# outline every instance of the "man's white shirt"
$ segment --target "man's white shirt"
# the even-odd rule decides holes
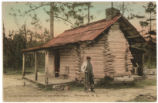
[[[81,71],[84,72],[85,72],[87,65],[87,61],[85,61],[82,65],[81,67]]]

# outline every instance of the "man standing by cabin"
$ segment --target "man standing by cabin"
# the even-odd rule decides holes
[[[90,61],[91,59],[88,55],[87,57],[87,61],[83,63],[83,64],[81,68],[81,69],[85,74],[85,82],[84,87],[85,85],[85,91],[89,90],[88,89],[92,91],[93,93],[94,91],[94,81],[93,68],[91,62]]]

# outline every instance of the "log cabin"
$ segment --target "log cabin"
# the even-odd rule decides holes
[[[81,64],[85,61],[87,56],[90,56],[94,74],[94,78],[103,78],[107,76],[113,77],[131,75],[136,74],[143,75],[143,55],[144,51],[139,48],[145,41],[144,39],[137,30],[126,18],[121,15],[120,11],[114,8],[106,9],[106,19],[101,20],[94,22],[75,28],[67,30],[62,33],[48,42],[40,46],[21,50],[23,53],[23,76],[25,76],[25,55],[29,52],[35,52],[35,60],[36,62],[36,53],[40,51],[45,51],[45,80],[47,84],[48,78],[52,78],[66,76],[70,79],[75,80],[79,80],[81,77]],[[35,80],[37,80],[38,69],[35,61],[35,76]]]

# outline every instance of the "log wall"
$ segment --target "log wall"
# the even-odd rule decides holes
[[[104,54],[105,48],[104,46],[106,38],[106,35],[105,35],[101,38],[99,38],[99,40],[91,44],[82,44],[80,45],[81,55],[81,65],[85,60],[86,62],[86,57],[89,56],[91,57],[91,61],[93,68],[94,77],[97,78],[103,78],[105,76],[104,71],[105,63],[104,56],[105,58]]]
[[[132,64],[131,59],[133,58],[129,49],[129,45],[124,35],[121,30],[120,31],[119,24],[117,23],[115,23],[111,28],[109,32],[107,42],[108,42],[108,46],[107,48],[110,55],[111,61],[112,61],[111,64],[114,71],[115,72],[112,74],[110,75],[117,76],[130,75],[131,73],[132,68]],[[110,68],[108,65],[106,69],[109,68]]]
[[[77,50],[78,50],[76,46],[73,46],[68,48],[62,49],[59,50],[60,54],[60,75],[61,77],[64,73],[65,75],[66,70],[65,72],[66,68],[69,68],[68,78],[72,79],[76,79],[77,77],[76,73],[78,72],[80,68],[79,69],[80,61]]]

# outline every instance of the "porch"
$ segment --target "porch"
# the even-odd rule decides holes
[[[57,61],[55,59],[56,55],[52,53],[48,50],[44,50],[40,51],[26,52],[23,53],[22,74],[22,79],[24,79],[24,83],[26,81],[28,81],[38,85],[47,86],[62,85],[66,85],[73,82],[75,81],[73,80],[69,78],[68,78],[67,74],[61,74],[60,71],[56,71],[56,69],[54,68],[56,68],[55,64]],[[33,69],[32,67],[29,71],[28,69],[25,64],[26,64],[26,57],[29,53],[30,54],[33,56],[34,60],[34,64]],[[37,56],[38,58],[38,53],[43,53],[44,55],[44,68],[42,68],[42,71],[38,66],[38,61]],[[58,67],[59,69],[59,66]]]
[[[75,81],[72,80],[70,79],[64,79],[60,77],[56,77],[50,78],[48,79],[48,83],[45,83],[45,74],[41,73],[38,73],[38,80],[35,80],[35,75],[33,74],[29,74],[23,77],[24,80],[37,84],[44,86],[48,86],[61,85],[66,85]]]

